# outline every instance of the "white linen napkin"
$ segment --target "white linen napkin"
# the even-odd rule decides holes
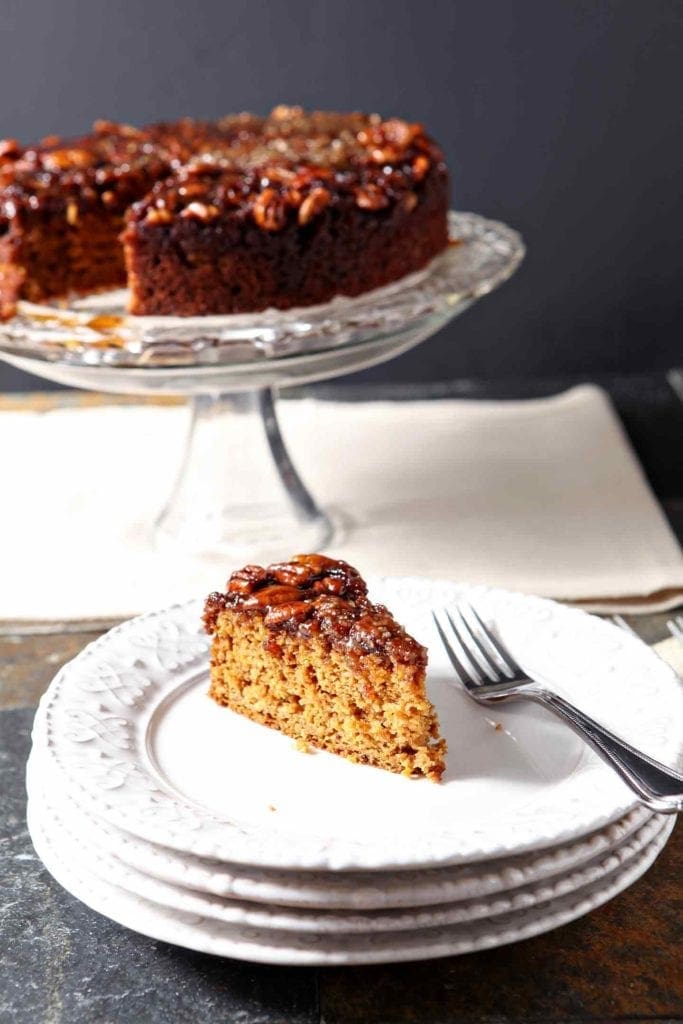
[[[486,583],[615,610],[654,610],[675,605],[683,598],[683,553],[650,489],[605,393],[588,384],[551,398],[526,401],[443,400],[345,403],[305,399],[280,402],[283,432],[299,470],[321,505],[334,508],[353,525],[332,547],[329,552],[353,562],[364,574],[423,575]],[[124,616],[221,588],[233,567],[220,558],[194,558],[155,548],[149,528],[171,489],[187,426],[188,409],[181,405],[101,405],[41,412],[0,411],[0,449],[3,454],[3,494],[0,509],[0,619],[37,620]],[[225,444],[234,443],[236,423],[225,422]],[[300,548],[295,535],[282,557]],[[220,472],[220,447],[216,454],[216,472]]]

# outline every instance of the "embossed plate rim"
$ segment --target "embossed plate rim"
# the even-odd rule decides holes
[[[361,842],[290,832],[223,819],[167,792],[143,761],[134,722],[122,717],[121,701],[102,697],[102,675],[93,692],[77,691],[76,682],[94,687],[92,670],[103,650],[110,657],[120,640],[126,656],[119,667],[135,700],[151,686],[158,702],[205,658],[207,641],[196,632],[199,602],[191,602],[130,620],[93,643],[59,673],[43,699],[36,736],[56,770],[61,772],[72,796],[115,825],[142,838],[201,856],[274,868],[337,870],[367,870],[433,866],[491,858],[564,843],[612,822],[635,804],[631,792],[593,755],[587,754],[581,769],[525,812],[457,832],[449,822],[429,835],[401,832],[401,846],[389,835]],[[544,621],[552,627],[553,642],[571,658],[585,658],[589,668],[599,650],[620,677],[620,721],[632,722],[644,747],[656,749],[663,758],[680,754],[676,721],[683,703],[674,672],[636,639],[577,610],[510,592],[478,587],[468,591],[504,631],[514,625],[516,643],[532,643]],[[416,614],[427,615],[429,607],[451,602],[464,593],[462,585],[416,578],[376,580],[381,599],[412,600]],[[91,728],[104,722],[115,738],[114,751]],[[607,692],[594,687],[587,695],[604,704]],[[572,684],[579,678],[577,663],[573,663]],[[78,700],[70,709],[67,699],[75,693]],[[97,671],[112,673],[104,660]]]

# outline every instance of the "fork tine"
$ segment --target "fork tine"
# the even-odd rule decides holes
[[[444,612],[460,651],[461,659],[464,658],[466,664],[470,666],[470,676],[478,684],[485,683],[491,681],[486,670],[482,667],[472,651],[467,639],[467,632],[460,628],[447,609]]]
[[[667,621],[667,627],[672,637],[673,637],[683,644],[683,616],[676,616]]]
[[[631,625],[627,622],[623,616],[619,614],[612,614],[609,618],[612,623],[627,632],[634,636],[638,636],[638,635]]]
[[[461,663],[435,612],[432,610],[432,616],[443,645],[454,669],[462,685],[465,686],[474,681],[471,674]]]
[[[480,641],[465,618],[460,607],[456,606],[454,613],[457,617],[460,627],[458,628],[449,610],[445,611],[446,616],[454,632],[458,638],[460,645],[466,652],[470,661],[476,662],[477,666],[490,681],[497,682],[502,678],[500,670],[491,659]]]
[[[523,674],[523,670],[514,658],[512,654],[504,649],[500,644],[497,639],[489,628],[483,621],[475,608],[472,604],[468,604],[469,611],[479,627],[484,637],[503,665],[508,674]]]

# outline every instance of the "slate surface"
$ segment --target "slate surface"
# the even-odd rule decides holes
[[[67,894],[42,867],[33,850],[25,823],[24,768],[30,745],[33,709],[17,709],[0,712],[0,872],[3,894],[0,910],[0,1021],[4,1024],[85,1024],[94,1021],[139,1024],[168,1022],[270,1024],[279,1021],[306,1024],[319,1021],[315,973],[310,970],[259,966],[197,954],[145,938],[101,917]]]

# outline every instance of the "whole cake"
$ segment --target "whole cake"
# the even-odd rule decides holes
[[[436,714],[425,692],[426,651],[394,619],[385,607],[369,602],[365,581],[350,564],[309,553],[266,567],[250,565],[231,574],[225,593],[212,593],[205,602],[204,627],[213,636],[209,693],[216,701],[258,723],[277,729],[300,743],[410,777],[426,777],[438,782],[444,770],[445,740],[440,738]]]
[[[243,113],[214,122],[184,120],[141,128],[97,121],[91,134],[75,140],[47,139],[38,146],[23,148],[14,139],[0,142],[0,308],[10,316],[19,297],[38,301],[129,284],[134,314],[189,315],[256,311],[322,303],[338,295],[353,296],[389,283],[421,268],[447,246],[448,177],[442,153],[419,124],[362,114],[306,113],[296,107],[277,107],[265,118]]]

